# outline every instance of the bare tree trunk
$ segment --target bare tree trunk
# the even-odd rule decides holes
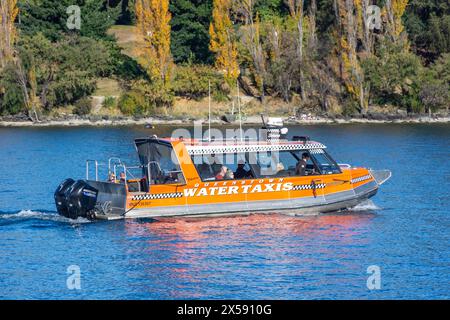
[[[317,8],[316,0],[311,0],[311,2],[309,10],[309,20],[310,24],[309,25],[310,30],[309,43],[309,49],[315,51],[317,46],[316,24],[316,20]]]
[[[34,122],[39,122],[39,118],[36,110],[34,102],[32,97],[30,97],[30,93],[28,89],[28,80],[24,70],[23,69],[22,63],[20,59],[16,59],[16,66],[17,82],[21,88],[22,90],[22,94],[30,120]]]

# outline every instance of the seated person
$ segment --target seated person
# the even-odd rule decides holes
[[[234,177],[235,179],[239,179],[252,178],[253,176],[251,170],[245,170],[245,165],[246,165],[245,161],[241,160],[238,163],[238,167],[235,173],[234,172]]]
[[[126,183],[126,176],[124,172],[121,172],[120,174],[120,178],[119,183],[124,184]]]
[[[220,170],[219,171],[216,175],[216,177],[215,175],[216,180],[221,180],[225,179],[228,169],[226,166],[221,166]]]
[[[224,177],[225,180],[234,180],[234,174],[232,170],[228,169],[227,170],[227,171]]]
[[[199,174],[200,176],[203,180],[212,178],[213,176],[212,172],[211,167],[210,165],[206,163],[202,163],[198,168]]]
[[[112,172],[111,172],[108,177],[108,182],[112,183],[116,183],[116,177],[114,173]]]
[[[307,163],[310,159],[310,158],[309,154],[305,152],[305,153],[302,154],[302,159],[297,163],[296,170],[296,175],[303,176],[307,175],[306,168],[307,170]]]

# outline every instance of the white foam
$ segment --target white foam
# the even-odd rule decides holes
[[[367,200],[363,202],[362,202],[354,207],[347,210],[352,211],[367,211],[380,210],[381,208],[376,205],[372,200]]]
[[[62,222],[74,224],[87,223],[92,222],[87,219],[83,218],[71,219],[61,216],[55,213],[48,213],[36,211],[28,210],[23,210],[17,213],[7,214],[0,214],[0,219],[6,219],[29,220],[31,219],[46,220],[58,222]]]

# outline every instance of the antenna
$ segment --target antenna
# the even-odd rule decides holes
[[[237,79],[237,97],[239,117],[240,133],[240,138],[241,142],[243,141],[242,124],[241,106],[240,101],[240,94],[239,83]]]
[[[211,82],[209,79],[208,85],[209,85],[208,89],[209,93],[208,104],[209,102],[209,116],[208,123],[209,131],[208,129],[209,137],[208,139],[210,143],[211,141]]]

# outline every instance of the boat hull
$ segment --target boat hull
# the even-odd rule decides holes
[[[347,209],[354,207],[363,202],[376,195],[378,191],[378,185],[374,180],[353,189],[324,196],[306,197],[278,200],[265,200],[250,202],[222,203],[218,203],[203,205],[194,205],[187,208],[184,206],[176,206],[145,208],[129,210],[125,216],[98,216],[99,219],[112,220],[127,218],[152,218],[156,219],[160,218],[183,217],[211,217],[241,215],[247,215],[251,213],[273,213],[277,212],[295,215],[309,215],[334,212]]]

